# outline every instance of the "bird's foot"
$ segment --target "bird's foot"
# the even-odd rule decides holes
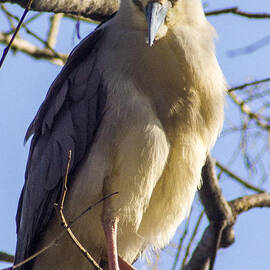
[[[131,265],[129,264],[125,261],[119,256],[118,257],[118,261],[120,270],[136,270],[136,268],[135,268]]]

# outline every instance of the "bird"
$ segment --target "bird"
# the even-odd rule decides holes
[[[200,0],[122,0],[118,12],[110,19],[99,26],[72,51],[65,65],[50,87],[46,97],[27,131],[25,141],[32,137],[25,175],[25,182],[20,197],[16,219],[17,225],[17,243],[15,263],[19,262],[46,246],[64,230],[53,205],[59,202],[70,151],[71,157],[68,173],[68,188],[63,212],[68,222],[72,221],[85,209],[104,197],[117,192],[114,196],[108,198],[78,219],[71,229],[83,246],[104,269],[115,270],[127,270],[136,269],[131,265],[140,257],[154,253],[166,246],[175,234],[177,228],[189,213],[196,191],[201,186],[201,169],[222,128],[224,116],[224,102],[226,91],[226,81],[216,58],[214,40],[216,32],[206,18]],[[82,255],[66,234],[52,247],[18,269],[49,270],[95,269]]]

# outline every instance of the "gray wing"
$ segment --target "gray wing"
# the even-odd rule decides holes
[[[94,139],[95,135],[103,114],[106,100],[106,90],[103,84],[102,77],[95,66],[98,48],[97,44],[99,40],[104,34],[104,29],[99,28],[82,41],[73,51],[69,57],[66,64],[51,86],[45,99],[29,128],[26,134],[26,140],[33,134],[25,176],[25,183],[21,194],[16,218],[18,235],[15,260],[16,264],[32,254],[37,237],[44,229],[48,222],[52,213],[54,204],[58,199],[66,169],[69,149],[72,153],[70,172],[74,171],[78,163],[84,156]]]

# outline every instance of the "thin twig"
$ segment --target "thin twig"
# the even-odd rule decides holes
[[[192,209],[191,210],[191,211],[189,215],[187,221],[186,219],[185,228],[183,234],[182,234],[180,239],[179,242],[177,251],[174,261],[173,265],[172,270],[175,270],[179,260],[181,250],[182,250],[183,243],[188,233],[188,232],[190,221]]]
[[[40,250],[27,258],[21,262],[13,266],[12,269],[15,269],[19,267],[32,260],[44,252],[48,249],[52,247],[58,243],[61,238],[65,235],[66,231],[67,228],[68,229],[79,219],[77,218],[71,222],[66,229],[62,231],[57,238],[56,238],[50,242],[50,243]],[[88,209],[90,210],[95,206],[103,201],[116,194],[118,193],[116,192],[114,193],[113,193],[104,197],[100,200],[91,206],[86,209]],[[80,214],[80,218],[82,215],[83,214]],[[86,213],[86,211],[83,212]]]
[[[47,37],[47,43],[52,49],[55,46],[59,30],[59,26],[62,18],[63,18],[63,13],[59,13],[52,15],[50,18],[50,26]]]
[[[258,40],[247,46],[235,49],[232,49],[227,52],[228,56],[231,57],[236,57],[247,54],[250,54],[268,45],[269,45],[270,41],[270,35],[268,35]]]
[[[234,103],[239,106],[242,112],[242,113],[246,114],[249,118],[254,120],[257,125],[262,128],[267,130],[270,129],[270,126],[268,122],[266,121],[262,121],[261,117],[258,113],[252,112],[249,106],[238,96],[233,92],[229,92],[228,94],[231,98]]]
[[[64,208],[64,204],[67,192],[67,183],[70,166],[71,158],[71,151],[70,149],[68,157],[68,161],[63,186],[62,194],[61,198],[60,207],[58,208],[59,214],[61,221],[62,226],[64,227],[72,241],[77,247],[87,260],[98,270],[102,270],[102,269],[94,259],[83,246],[76,237],[72,231],[70,227],[67,222],[63,212]]]
[[[13,19],[11,15],[10,17],[10,14],[7,10],[4,4],[2,4],[0,5],[1,11],[5,14],[10,25],[10,27],[14,33],[15,29],[16,31],[16,27],[15,27],[12,19]]]
[[[253,19],[268,19],[270,18],[270,14],[268,13],[250,13],[239,10],[239,8],[237,7],[233,7],[229,8],[221,9],[210,11],[205,13],[207,17],[208,16],[214,16],[218,15],[227,14],[229,13],[245,17]]]
[[[8,45],[4,50],[2,56],[0,60],[0,68],[1,68],[3,64],[9,50],[22,24],[24,19],[31,7],[33,0],[29,0],[29,1],[20,20],[16,29]]]
[[[58,214],[61,214],[61,219],[64,225],[64,229],[58,236],[58,237],[53,240],[47,245],[43,248],[27,258],[21,262],[18,263],[11,268],[11,269],[15,269],[19,267],[32,260],[50,248],[57,244],[60,240],[65,234],[67,231],[70,236],[70,231],[72,234],[71,227],[71,226],[75,224],[77,220],[94,207],[100,203],[114,195],[118,194],[118,192],[115,192],[104,197],[89,207],[81,213],[68,225],[65,218],[63,214],[64,203],[67,191],[67,181],[71,158],[71,150],[69,153],[68,160],[64,182],[62,193],[60,206]],[[90,259],[90,254],[85,250],[84,252],[83,248],[79,242],[73,234],[74,238],[75,239],[72,238],[73,242],[77,245],[84,254],[86,256],[88,256],[89,261]],[[102,268],[100,268],[96,262],[96,266],[95,266],[97,270],[102,270]],[[57,204],[54,205],[57,206]]]
[[[12,44],[12,49],[17,50],[37,59],[44,59],[48,60],[54,64],[62,66],[66,62],[68,55],[60,53],[58,53],[58,56],[56,56],[48,50],[45,48],[40,48],[34,45],[27,41],[17,37]],[[11,37],[11,35],[0,33],[0,43],[2,43],[6,44],[10,41]]]
[[[263,83],[270,82],[270,78],[265,78],[265,79],[253,81],[253,82],[243,84],[232,88],[227,91],[230,92],[237,90],[241,90],[247,87],[260,84]]]
[[[20,21],[20,18],[13,14],[6,8],[4,4],[1,4],[0,6],[2,11],[8,16],[14,19],[18,22]],[[38,13],[33,15],[32,16],[24,21],[21,26],[23,27],[35,20],[42,15],[42,13]]]
[[[184,258],[182,262],[181,269],[183,269],[184,265],[185,265],[189,255],[191,246],[196,235],[200,224],[203,216],[204,215],[204,211],[202,211],[197,221],[193,232],[187,247],[186,250]]]
[[[260,193],[264,193],[267,192],[249,183],[238,176],[232,172],[220,163],[221,162],[216,161],[216,166],[229,176],[234,179],[241,184],[247,188],[256,192]]]
[[[0,252],[0,261],[5,262],[13,262],[14,260],[14,256],[5,252]]]
[[[38,35],[31,30],[30,29],[27,25],[32,19],[34,17],[32,17],[24,23],[21,24],[21,28],[23,28],[26,32],[28,34],[36,39],[44,45],[48,50],[52,52],[52,55],[59,59],[63,60],[62,56],[58,52],[53,49],[53,46],[50,45],[49,42],[52,42],[53,37],[50,36],[55,35],[56,29],[53,30],[51,34],[50,32],[48,35],[48,41],[44,40]],[[6,9],[5,8],[5,13],[11,17],[18,21],[20,21],[20,19],[16,16],[12,14]],[[14,43],[18,40],[18,34],[12,44],[12,48],[16,47]],[[6,36],[7,36],[12,33],[12,31],[8,33],[1,33]],[[35,46],[31,44],[32,43],[28,43],[30,44],[33,46]],[[58,14],[56,15],[60,15],[62,14]],[[42,50],[46,51],[43,49],[42,49]],[[55,37],[54,39],[56,39]],[[10,38],[9,40],[11,40]]]
[[[12,266],[12,269],[15,269],[23,265],[32,260],[38,256],[43,253],[48,249],[55,245],[57,245],[57,244],[60,239],[65,233],[65,231],[61,231],[63,232],[58,236],[60,237],[58,237],[52,241],[47,245],[43,248],[38,251],[21,262],[17,263],[16,265]]]

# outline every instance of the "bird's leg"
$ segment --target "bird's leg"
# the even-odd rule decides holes
[[[109,270],[136,270],[136,269],[125,261],[119,256],[118,257],[117,246],[117,232],[118,218],[107,219],[107,221],[103,216],[103,226],[106,239],[107,253],[109,268]]]
[[[118,256],[117,245],[117,228],[119,220],[119,219],[114,213],[110,198],[109,198],[104,201],[103,207],[102,222],[105,236],[106,240],[107,256],[108,258],[109,270],[137,270],[121,258]],[[109,181],[110,181],[109,177],[104,178],[103,192],[104,196],[113,193],[108,188],[110,185]]]
[[[102,220],[103,228],[106,240],[107,256],[108,258],[109,270],[120,270],[118,262],[117,241],[117,227],[119,219],[114,213],[113,215],[113,209],[110,198],[106,198],[108,199],[104,200],[103,209]],[[109,176],[104,178],[103,191],[103,195],[105,196],[109,194],[111,194],[110,185],[110,180]]]
[[[103,226],[106,239],[107,253],[108,258],[109,270],[120,270],[118,262],[117,245],[117,232],[118,218],[114,218],[108,219],[104,218],[106,219],[103,219]]]

